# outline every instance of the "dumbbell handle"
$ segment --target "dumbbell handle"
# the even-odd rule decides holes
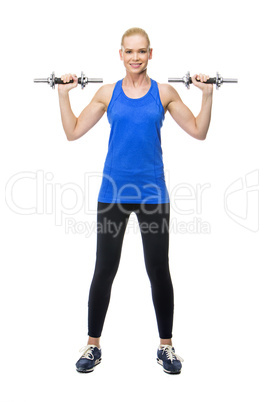
[[[34,79],[34,83],[49,83],[49,78],[36,78],[38,79]],[[97,78],[89,78],[87,82],[98,83],[104,82],[103,81],[103,79]],[[55,84],[67,84],[75,82],[72,80],[68,81],[70,82],[65,83],[59,78],[55,77]],[[81,77],[79,77],[78,80],[78,84],[81,84]]]
[[[236,83],[238,82],[237,79],[227,78],[223,78],[222,81],[222,83]],[[170,78],[169,77],[168,82],[185,82],[183,78]],[[203,83],[208,84],[215,84],[216,82],[216,77],[211,77],[213,78],[209,78],[208,80],[203,82]],[[192,82],[192,78],[190,76],[189,80],[189,84],[193,83]],[[197,81],[199,82],[198,78]]]
[[[87,82],[92,83],[99,83],[103,82],[103,79],[97,78],[88,78],[90,79],[86,78]],[[65,83],[59,78],[55,77],[55,84],[67,84],[75,82],[72,80],[68,81],[70,82]],[[78,84],[81,84],[82,83],[81,79],[82,80],[80,76],[78,79]]]
[[[71,80],[69,82],[65,83],[59,78],[55,77],[55,73],[53,72],[50,76],[49,78],[40,78],[34,79],[34,83],[48,83],[53,89],[55,88],[55,84],[65,84],[72,83],[75,81]],[[78,78],[78,84],[82,84],[81,85],[82,90],[88,83],[102,83],[103,81],[103,79],[99,78],[88,78],[83,74],[85,73],[81,72],[81,77]]]
[[[222,78],[218,72],[216,73],[216,77],[209,78],[208,80],[203,83],[208,84],[216,84],[216,89],[220,89],[219,88],[222,84],[223,83],[237,83],[238,81],[237,79],[229,78]],[[191,82],[192,84],[192,79],[190,76],[190,72],[188,71],[186,75],[184,77],[180,78],[170,78],[169,77],[168,82],[180,82],[184,83],[187,88],[189,89]]]

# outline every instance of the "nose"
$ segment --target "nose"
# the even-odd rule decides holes
[[[134,61],[138,61],[139,57],[138,59],[138,54],[139,53],[135,52],[133,54],[132,60]]]

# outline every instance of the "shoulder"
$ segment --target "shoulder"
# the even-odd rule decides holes
[[[112,83],[114,84],[106,84],[101,86],[96,93],[96,95],[103,96],[109,96],[110,93],[111,95],[113,91],[116,84],[117,83]]]
[[[162,84],[157,82],[157,83],[159,90],[160,94],[161,94],[166,97],[171,98],[171,101],[174,100],[173,98],[177,98],[178,95],[179,97],[178,93],[172,85],[165,83],[167,84],[162,83]]]
[[[165,83],[167,84],[161,84],[157,82],[158,87],[161,100],[162,103],[166,112],[168,109],[169,104],[174,101],[180,100],[178,93],[172,85]]]
[[[96,102],[99,102],[104,104],[106,109],[107,109],[108,105],[109,104],[115,87],[116,83],[112,83],[114,84],[106,84],[101,86],[97,91],[94,96],[94,99],[92,99]]]

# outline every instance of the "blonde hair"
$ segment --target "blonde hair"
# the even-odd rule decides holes
[[[121,49],[123,46],[124,38],[129,36],[136,35],[141,35],[145,37],[147,41],[148,45],[148,50],[150,47],[150,41],[148,35],[145,30],[142,29],[137,27],[135,27],[128,29],[123,35],[121,41]]]

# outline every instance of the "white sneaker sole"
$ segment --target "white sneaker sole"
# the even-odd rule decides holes
[[[180,374],[181,372],[181,370],[180,370],[176,372],[169,371],[167,370],[163,367],[163,371],[169,374]],[[158,365],[159,363],[162,367],[163,365],[163,361],[161,359],[157,358]]]

